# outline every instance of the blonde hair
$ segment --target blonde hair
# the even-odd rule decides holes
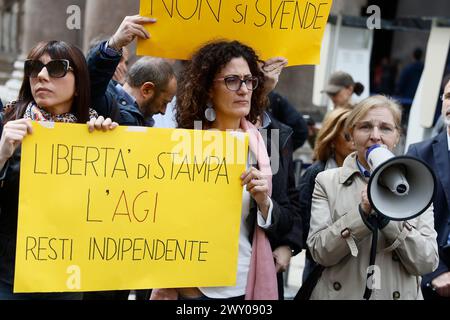
[[[345,125],[346,130],[352,135],[355,124],[359,121],[372,109],[379,107],[385,107],[390,111],[393,116],[396,128],[400,135],[401,125],[401,109],[398,103],[394,100],[385,96],[381,95],[376,95],[367,98],[358,103],[348,116]]]
[[[332,151],[331,145],[335,140],[340,133],[344,130],[346,120],[352,109],[344,108],[336,108],[325,116],[322,127],[319,131],[316,140],[313,157],[314,160],[319,160],[324,162],[328,160],[332,155],[333,149]]]

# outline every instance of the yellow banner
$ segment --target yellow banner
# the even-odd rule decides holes
[[[157,22],[147,27],[152,39],[138,41],[137,54],[184,60],[189,59],[193,52],[206,42],[217,39],[238,40],[254,48],[263,60],[278,56],[285,56],[289,61],[289,65],[300,65],[319,64],[321,42],[332,4],[332,0],[300,0],[294,1],[275,0],[140,0],[140,15],[157,18]]]
[[[22,150],[16,265],[14,287],[14,292],[67,292],[168,287],[224,286],[235,285],[236,278],[239,229],[241,216],[242,187],[240,177],[246,167],[248,136],[243,133],[227,133],[216,131],[162,129],[131,127],[119,127],[113,131],[88,133],[86,125],[33,123],[33,133],[24,140]]]

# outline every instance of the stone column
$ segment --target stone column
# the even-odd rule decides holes
[[[74,5],[80,7],[81,19],[83,21],[83,14],[86,0],[60,0],[56,1],[48,0],[26,0],[24,10],[25,13],[24,26],[23,53],[28,53],[31,48],[39,41],[58,40],[62,40],[76,45],[82,47],[83,24],[80,29],[70,30],[67,25],[67,21],[70,16],[67,12],[67,7]]]
[[[121,0],[86,0],[86,12],[85,19],[84,40],[83,47],[85,51],[89,48],[89,45],[92,40],[98,38],[107,38],[113,34],[119,26],[125,16],[134,15],[139,13],[139,9],[140,1],[138,0],[125,1]]]
[[[0,96],[5,102],[17,99],[18,92],[23,78],[23,61],[31,48],[41,41],[56,40],[62,40],[76,45],[81,47],[82,43],[83,27],[81,23],[80,29],[70,30],[67,25],[67,21],[70,16],[67,12],[68,7],[74,5],[79,7],[80,11],[80,18],[82,23],[86,0],[60,0],[56,1],[50,0],[25,0],[23,7],[23,25],[22,51],[14,65],[14,70],[11,75],[10,80],[6,82],[5,86],[0,86]]]
[[[18,56],[21,52],[21,41],[23,33],[21,29],[22,27],[23,0],[0,0],[0,84],[4,84],[8,80],[13,69],[13,65]]]

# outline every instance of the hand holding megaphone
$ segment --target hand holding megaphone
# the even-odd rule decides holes
[[[372,207],[369,200],[367,192],[367,188],[361,192],[361,203],[360,201],[361,208],[365,216],[368,217],[372,211]]]

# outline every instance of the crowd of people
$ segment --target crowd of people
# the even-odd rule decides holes
[[[148,40],[151,36],[144,26],[157,23],[155,19],[135,15],[125,18],[114,34],[108,39],[93,42],[86,58],[78,48],[62,41],[41,42],[30,51],[24,65],[24,77],[17,100],[5,104],[0,115],[0,299],[126,300],[129,296],[129,290],[84,293],[13,294],[17,225],[21,146],[25,136],[32,133],[31,121],[49,121],[87,124],[87,130],[113,131],[118,125],[194,129],[197,122],[202,124],[201,130],[242,131],[249,134],[249,155],[256,165],[248,164],[241,177],[243,191],[237,265],[236,285],[224,287],[152,288],[137,291],[137,298],[144,300],[172,299],[187,300],[283,300],[283,274],[287,269],[293,256],[305,249],[306,259],[299,299],[448,299],[450,295],[449,251],[450,239],[450,81],[445,85],[442,96],[442,121],[445,127],[436,137],[411,146],[407,153],[429,164],[437,177],[433,202],[421,215],[407,221],[394,221],[375,211],[367,194],[367,186],[371,171],[366,158],[367,150],[377,144],[393,150],[399,142],[402,128],[401,108],[394,100],[382,95],[372,96],[356,103],[352,100],[353,94],[360,95],[365,87],[343,71],[334,72],[323,90],[333,102],[335,109],[327,114],[314,142],[313,164],[305,171],[297,185],[294,176],[293,152],[304,144],[308,137],[308,126],[301,114],[281,95],[274,91],[280,74],[288,62],[279,56],[262,63],[254,49],[241,42],[220,40],[204,44],[183,65],[179,74],[174,69],[173,61],[152,57],[142,57],[128,68],[128,45],[138,38]],[[379,288],[369,288],[367,278],[372,247],[376,249],[375,262],[381,273]],[[278,170],[273,170],[270,159],[274,152],[280,160]],[[375,228],[379,234],[376,243],[372,243]],[[265,140],[261,134],[262,129],[268,131]]]

